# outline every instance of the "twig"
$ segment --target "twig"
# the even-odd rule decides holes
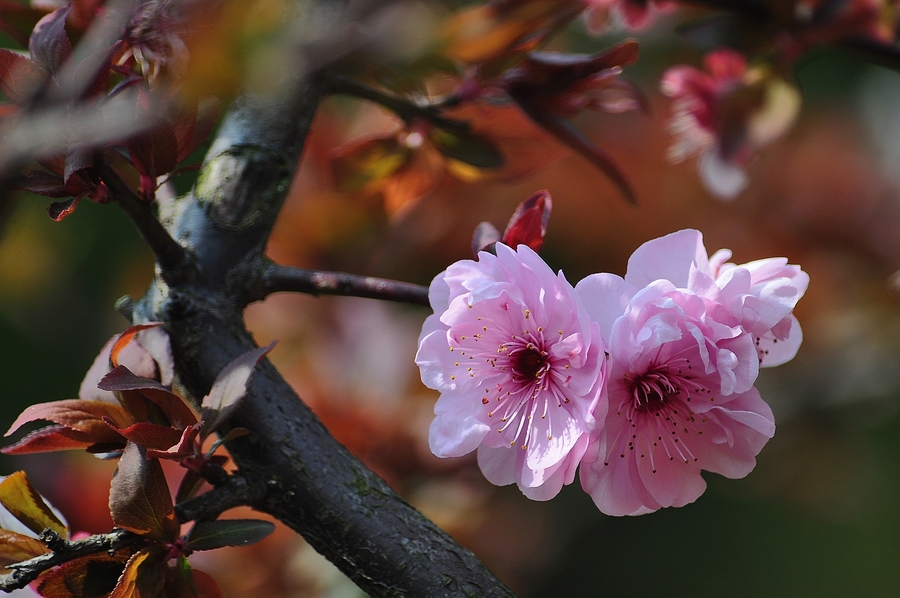
[[[362,276],[339,272],[328,272],[280,265],[269,262],[262,273],[261,285],[251,296],[253,300],[261,299],[274,292],[289,291],[306,293],[314,295],[339,295],[370,298],[428,306],[428,288],[421,285],[380,278]]]
[[[265,497],[266,489],[263,482],[256,484],[239,470],[228,477],[226,481],[207,492],[175,506],[176,515],[181,523],[199,519],[215,519],[218,515],[227,510],[239,506],[245,506],[257,504]]]
[[[51,530],[45,530],[39,538],[52,552],[24,561],[7,565],[11,572],[0,577],[0,591],[8,592],[24,587],[50,568],[87,556],[104,552],[112,552],[129,545],[143,540],[142,536],[118,528],[106,534],[98,534],[76,541],[67,541]],[[175,506],[176,515],[182,523],[195,520],[212,520],[228,509],[244,505],[262,504],[265,500],[267,489],[263,480],[253,481],[239,471],[227,477],[224,483],[197,497]]]
[[[332,76],[326,80],[326,93],[347,95],[371,101],[379,104],[395,113],[401,119],[408,123],[416,119],[424,119],[443,129],[460,132],[467,132],[469,128],[467,123],[445,118],[438,113],[443,108],[450,107],[459,103],[453,95],[436,103],[420,104],[343,76]]]
[[[22,562],[6,565],[11,572],[0,577],[0,591],[8,592],[25,587],[42,573],[51,568],[79,558],[103,552],[111,552],[144,539],[140,536],[124,529],[115,529],[109,533],[94,535],[84,539],[71,542],[59,539],[56,535],[42,534],[41,538],[48,546],[52,546],[54,551]]]
[[[171,283],[174,279],[183,277],[190,265],[189,254],[187,250],[173,239],[154,214],[151,205],[141,200],[133,190],[123,182],[117,173],[108,165],[104,163],[101,173],[102,178],[112,193],[114,198],[137,228],[141,236],[153,252],[166,280]]]
[[[869,37],[859,35],[847,38],[838,43],[838,45],[864,55],[871,62],[891,69],[895,71],[900,71],[900,46],[893,43],[889,43]]]

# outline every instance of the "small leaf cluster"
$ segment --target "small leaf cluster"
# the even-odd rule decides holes
[[[0,89],[10,102],[0,105],[0,121],[7,120],[20,131],[33,137],[33,147],[10,148],[19,153],[0,160],[0,167],[26,171],[13,180],[18,188],[59,200],[47,207],[51,218],[58,221],[71,214],[83,198],[104,204],[114,198],[104,176],[104,166],[112,169],[144,201],[151,202],[164,178],[192,169],[177,166],[195,151],[212,130],[220,115],[217,101],[184,100],[179,94],[174,66],[185,52],[165,3],[144,3],[131,15],[121,15],[115,10],[96,11],[96,2],[74,1],[46,14],[36,8],[24,12],[11,2],[0,5],[0,20],[18,25],[4,30],[29,49],[28,56],[10,49],[0,49]],[[119,30],[118,36],[101,40],[88,37],[87,27],[92,24],[105,31]],[[82,40],[77,52],[72,41]]]
[[[187,402],[160,381],[171,378],[164,359],[154,362],[157,379],[140,376],[121,363],[129,346],[133,350],[142,333],[162,334],[157,324],[145,324],[129,328],[113,342],[109,352],[109,371],[101,378],[98,389],[114,394],[115,402],[86,398],[49,402],[28,407],[11,427],[7,435],[30,421],[45,420],[52,424],[33,431],[2,452],[19,454],[81,448],[105,458],[119,458],[110,486],[109,508],[115,527],[135,534],[135,541],[111,554],[92,554],[71,560],[41,575],[36,589],[44,596],[59,597],[107,595],[119,598],[143,596],[191,597],[215,598],[222,595],[210,577],[189,567],[186,558],[192,551],[244,545],[260,540],[275,528],[270,522],[257,520],[198,521],[184,536],[173,505],[195,496],[211,469],[220,472],[228,457],[215,452],[224,441],[247,433],[235,428],[205,451],[206,440],[228,420],[246,394],[254,368],[273,345],[249,351],[227,365],[202,401],[199,417]],[[0,483],[0,502],[20,521],[37,534],[48,528],[59,538],[68,538],[68,531],[19,472]],[[9,566],[53,551],[38,540],[0,529],[0,557]],[[173,499],[159,460],[174,460],[186,470]]]

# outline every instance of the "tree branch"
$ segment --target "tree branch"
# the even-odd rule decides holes
[[[139,541],[143,541],[142,537],[129,531],[121,529],[115,529],[109,533],[94,535],[84,539],[75,541],[66,541],[61,539],[52,532],[42,534],[41,539],[54,551],[22,562],[6,565],[11,572],[0,577],[0,591],[8,592],[25,587],[42,573],[51,568],[76,559],[103,552],[111,552]]]
[[[116,201],[137,228],[142,238],[153,252],[157,262],[170,283],[187,276],[191,266],[190,256],[184,247],[177,243],[158,220],[151,205],[141,200],[128,185],[124,183],[118,175],[109,165],[103,163],[101,174],[103,180],[112,193]]]
[[[226,481],[216,486],[207,492],[175,506],[175,512],[180,522],[184,523],[190,521],[200,519],[214,519],[223,512],[232,508],[256,504],[260,502],[267,492],[264,481],[251,479],[239,471],[227,477]]]
[[[371,596],[511,596],[512,592],[491,574],[478,559],[402,499],[391,488],[336,441],[266,359],[258,366],[245,399],[227,424],[248,429],[251,433],[226,444],[240,471],[266,487],[266,493],[254,497],[253,508],[272,514],[296,531]],[[163,321],[170,338],[179,385],[194,399],[206,395],[220,371],[232,360],[256,346],[243,323],[242,311],[247,299],[234,291],[240,284],[234,278],[260,262],[266,242],[286,194],[323,87],[319,80],[295,81],[290,92],[276,97],[243,96],[234,102],[208,154],[193,193],[174,202],[161,219],[173,237],[197,258],[197,275],[167,285],[163,265],[158,279],[132,310],[137,321]]]
[[[279,265],[268,261],[263,268],[257,288],[251,289],[249,300],[259,300],[272,293],[285,291],[305,293],[315,295],[338,295],[371,298],[429,306],[428,288],[424,286],[381,278],[361,276],[342,272],[330,272]]]
[[[395,95],[346,77],[338,76],[331,76],[326,81],[326,93],[345,95],[367,100],[378,104],[393,112],[405,122],[409,123],[416,119],[423,119],[448,130],[468,133],[469,127],[467,123],[446,118],[440,115],[440,110],[445,108],[454,106],[459,103],[458,98],[451,95],[434,104],[413,102],[403,97]]]

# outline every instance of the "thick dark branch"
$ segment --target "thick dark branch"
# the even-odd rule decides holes
[[[322,271],[279,265],[269,262],[262,273],[260,286],[250,295],[250,300],[259,300],[272,293],[284,291],[300,292],[315,295],[338,295],[371,298],[428,306],[428,288],[424,286],[381,278],[361,276],[347,273]]]
[[[72,542],[63,540],[51,532],[42,534],[41,539],[54,551],[22,562],[6,565],[11,572],[0,577],[0,591],[8,592],[25,587],[42,573],[51,568],[76,559],[103,552],[110,552],[142,540],[141,536],[122,529],[116,529],[106,534],[95,535],[84,539]]]
[[[104,164],[102,171],[102,178],[117,202],[134,224],[153,253],[168,282],[185,277],[190,267],[190,257],[186,249],[175,241],[157,218],[151,205],[141,200],[129,186],[125,184],[114,170],[108,165]]]
[[[402,499],[391,488],[336,441],[266,359],[258,367],[247,395],[228,424],[251,432],[226,444],[242,475],[266,492],[253,495],[253,508],[272,514],[296,531],[371,596],[511,596],[512,592],[491,574],[479,560]],[[318,81],[295,82],[293,93],[273,98],[245,96],[235,102],[209,152],[193,193],[176,201],[162,218],[170,232],[197,260],[197,276],[169,285],[159,280],[133,308],[136,321],[161,320],[169,333],[180,385],[194,398],[206,395],[220,371],[232,360],[256,346],[241,317],[247,294],[238,293],[241,277],[262,261],[265,244],[285,196],[323,87]],[[181,515],[189,515],[190,502],[182,507]]]

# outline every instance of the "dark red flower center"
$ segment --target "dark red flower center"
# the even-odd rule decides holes
[[[533,347],[530,347],[513,355],[513,371],[518,381],[528,381],[537,379],[545,368],[547,361],[546,353],[543,354]]]
[[[666,368],[654,368],[649,370],[642,375],[630,380],[630,388],[635,412],[652,412],[657,411],[664,407],[670,399],[678,395],[681,389],[679,383],[671,378]]]

